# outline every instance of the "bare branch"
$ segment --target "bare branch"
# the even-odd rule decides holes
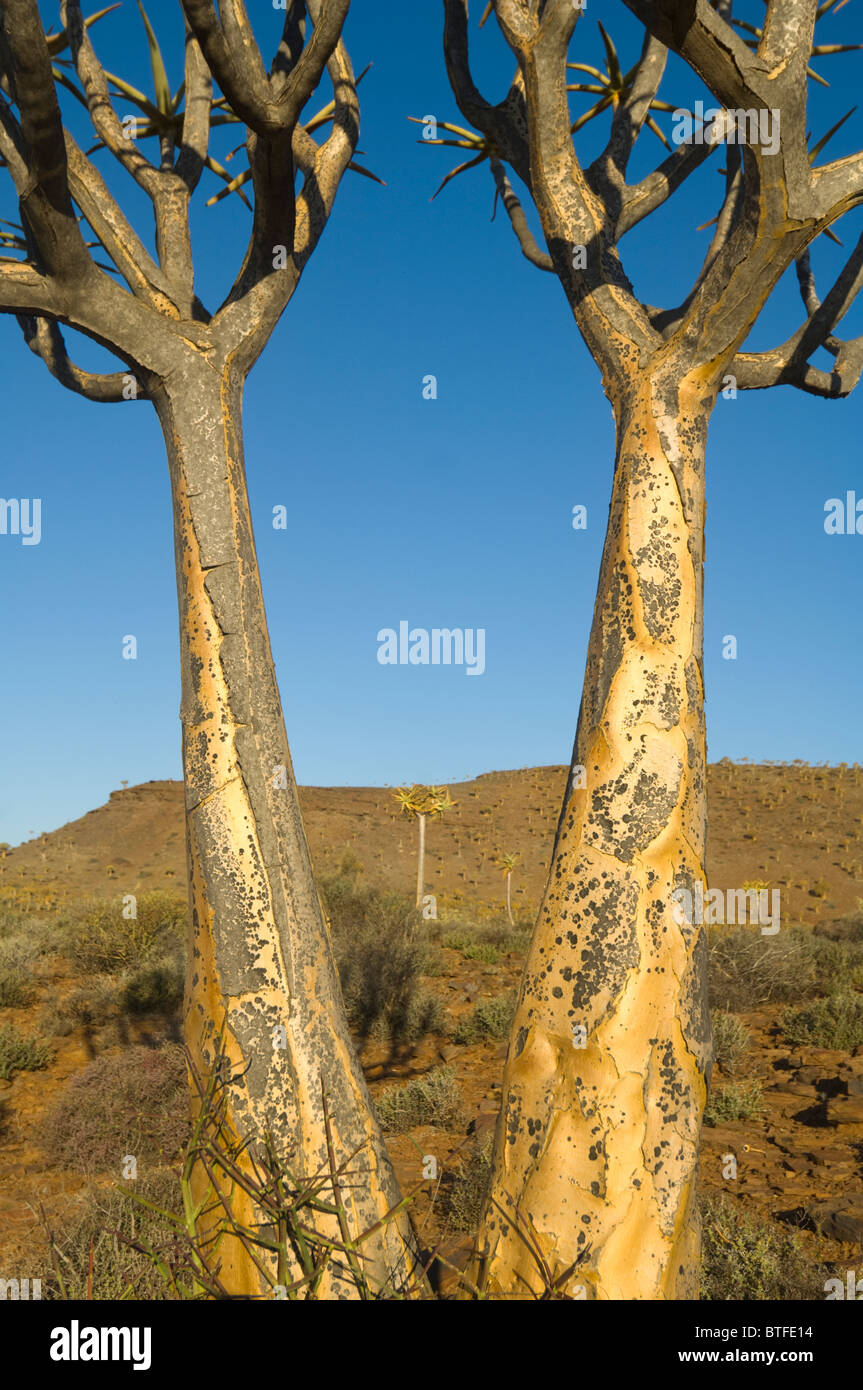
[[[61,0],[61,21],[69,37],[69,43],[78,76],[81,82],[94,130],[105,146],[152,199],[156,199],[160,187],[159,172],[138,149],[135,141],[129,139],[115,111],[109,94],[106,76],[96,54],[83,21],[79,0]]]
[[[20,134],[18,154],[27,170],[26,187],[16,180],[22,213],[31,228],[41,261],[52,276],[72,282],[91,273],[92,264],[77,222],[68,188],[64,134],[47,44],[35,0],[6,0],[2,8],[3,47],[7,74],[20,119],[17,127]],[[4,123],[7,133],[13,133],[8,118]]]
[[[308,9],[314,23],[313,31],[278,97],[278,106],[285,121],[291,126],[297,122],[305,105],[317,87],[338,45],[347,16],[350,0],[309,0]]]
[[[626,187],[622,197],[622,202],[615,229],[615,240],[619,238],[663,204],[714,151],[715,146],[706,143],[698,144],[681,144],[666,158],[660,166],[636,185]]]
[[[653,36],[684,59],[727,108],[744,108],[762,104],[756,89],[758,74],[766,76],[765,65],[706,0],[642,0],[624,0],[627,6]]]
[[[537,244],[529,225],[523,208],[511,184],[499,159],[492,157],[490,163],[498,194],[508,215],[514,232],[524,255],[532,264],[545,271],[554,271],[554,264],[547,252],[543,252]]]
[[[306,34],[306,9],[305,0],[288,0],[281,41],[272,65],[271,85],[276,97],[280,95],[290,75],[294,70],[304,47]]]
[[[48,276],[44,275],[33,266],[26,263],[15,264],[8,263],[0,265],[0,312],[9,313],[42,314],[46,313],[55,314],[59,311],[59,298],[56,286]]]
[[[176,164],[176,173],[185,183],[190,194],[194,191],[200,179],[209,146],[210,121],[212,101],[212,83],[211,74],[201,52],[200,46],[192,33],[188,31],[186,37],[185,70],[185,107],[182,134],[182,145]]]
[[[71,194],[87,222],[135,296],[163,314],[176,318],[177,310],[173,301],[173,291],[167,277],[154,261],[108,190],[101,175],[67,131],[66,142]]]
[[[445,19],[444,32],[444,52],[449,79],[458,106],[467,121],[490,140],[502,157],[529,186],[530,174],[523,82],[519,73],[503,102],[494,107],[482,97],[474,83],[470,69],[468,33],[468,0],[444,0]]]
[[[258,66],[243,49],[232,48],[230,44],[211,0],[182,0],[185,17],[197,39],[207,64],[233,111],[251,129],[257,132],[265,131],[274,123],[271,118],[269,85],[262,83]]]
[[[136,379],[136,392],[133,397],[128,394],[129,373],[118,372],[105,374],[89,372],[78,367],[69,359],[59,325],[54,321],[18,314],[18,321],[26,341],[32,352],[42,360],[52,375],[68,389],[93,401],[101,403],[114,403],[129,399],[149,399],[147,394]]]
[[[763,389],[772,385],[791,384],[809,393],[833,398],[847,395],[856,385],[863,371],[863,336],[847,341],[836,338],[832,331],[848,311],[863,286],[863,233],[824,302],[819,301],[809,266],[808,252],[800,258],[804,265],[798,265],[798,275],[805,300],[812,308],[806,321],[792,337],[775,349],[760,353],[737,353],[730,368],[740,389]],[[808,359],[820,347],[824,347],[836,357],[836,364],[832,372],[825,372],[811,365]]]

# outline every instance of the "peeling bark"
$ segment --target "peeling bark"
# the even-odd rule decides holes
[[[702,653],[703,621],[704,460],[706,428],[716,388],[701,371],[676,382],[670,375],[641,376],[618,406],[618,445],[611,507],[590,641],[573,761],[543,902],[523,974],[503,1083],[504,1102],[496,1134],[492,1191],[481,1229],[484,1250],[475,1275],[493,1296],[529,1297],[547,1284],[515,1224],[517,1206],[555,1281],[575,1266],[561,1287],[572,1296],[608,1299],[697,1298],[699,1233],[694,1198],[700,1125],[711,1058],[704,930],[675,923],[671,892],[704,879],[706,816]]]
[[[200,363],[153,394],[168,448],[173,491],[181,647],[183,751],[192,923],[186,998],[186,1039],[196,1064],[203,1071],[212,1067],[220,1022],[226,1018],[226,1051],[238,1080],[231,1085],[228,1118],[238,1135],[272,1133],[279,1153],[292,1169],[307,1176],[326,1168],[327,1154],[321,1087],[324,1082],[340,1162],[361,1145],[350,1171],[355,1175],[346,1196],[354,1236],[376,1223],[401,1198],[349,1034],[325,919],[313,877],[269,643],[246,489],[241,438],[241,377]],[[364,1248],[370,1277],[398,1289],[412,1272],[416,1255],[408,1219],[387,1224]],[[234,1294],[261,1297],[268,1290],[236,1239],[222,1244],[222,1280]],[[321,1288],[320,1297],[355,1298],[350,1282],[331,1272]],[[254,1221],[247,1200],[234,1194],[239,1221]]]

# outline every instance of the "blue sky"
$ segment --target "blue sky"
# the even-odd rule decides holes
[[[440,0],[353,0],[347,35],[355,67],[375,62],[363,85],[363,158],[388,184],[347,176],[323,242],[247,388],[245,422],[249,486],[273,648],[298,781],[320,785],[447,782],[493,769],[566,762],[571,752],[611,483],[613,429],[610,409],[556,279],[522,260],[503,214],[491,223],[492,183],[486,168],[454,180],[433,204],[428,199],[459,152],[421,146],[408,114],[462,122],[448,88],[441,50]],[[27,350],[13,318],[2,317],[4,441],[0,496],[42,498],[42,543],[0,535],[3,628],[0,838],[14,844],[99,806],[120,783],[181,776],[177,616],[168,476],[160,432],[149,404],[94,405],[65,392]],[[718,402],[709,442],[705,652],[709,757],[859,762],[861,537],[824,534],[824,501],[863,488],[860,397],[826,403],[785,388]],[[699,267],[722,188],[715,157],[686,191],[623,241],[624,261],[639,293],[652,303],[677,303]],[[486,671],[473,680],[459,667],[379,665],[376,634],[402,620],[419,627],[485,628]],[[248,212],[234,199],[204,208],[216,185],[210,177],[194,215],[201,295],[213,308],[232,281],[248,233]],[[139,86],[149,83],[138,10],[127,1],[92,31],[104,63]],[[628,66],[638,56],[640,30],[619,0],[591,0],[577,33],[580,61],[599,60],[598,18],[611,30]],[[821,60],[830,87],[813,92],[812,127],[820,135],[855,102],[863,53]],[[476,38],[476,72],[493,100],[504,94],[512,65],[490,23]],[[780,341],[798,324],[802,307],[788,278],[758,325],[753,341],[759,348]],[[174,86],[181,77],[179,8],[172,0],[150,0]],[[684,106],[709,94],[675,61],[661,95]],[[852,42],[862,37],[854,0],[823,27],[823,42]],[[136,189],[111,175],[140,232],[150,238],[149,211]],[[844,253],[821,240],[814,258],[826,288]],[[280,17],[261,4],[252,8],[267,52],[275,41]],[[851,118],[829,148],[837,156],[863,141],[859,118]],[[633,174],[645,173],[664,153],[649,133],[640,144]],[[577,147],[587,160],[608,126],[595,121]],[[102,366],[106,355],[68,335],[79,361]],[[854,214],[839,228],[847,253],[859,231]],[[588,506],[588,530],[571,529],[574,505]],[[738,637],[738,660],[721,659],[725,634]],[[124,635],[138,637],[138,660],[122,660]],[[0,216],[16,218],[15,203],[4,183]],[[287,506],[287,530],[272,529],[272,509]],[[438,378],[438,399],[422,399],[425,375]],[[857,309],[845,321],[849,333],[863,331]]]

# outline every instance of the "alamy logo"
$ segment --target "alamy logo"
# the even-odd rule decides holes
[[[11,535],[20,536],[24,545],[38,545],[41,540],[41,499],[35,498],[10,499],[0,498],[0,535]]]
[[[780,111],[776,109],[733,109],[711,108],[705,110],[703,101],[697,100],[694,113],[682,108],[675,109],[672,115],[673,124],[672,139],[675,144],[745,144],[759,147],[768,155],[776,154],[779,148],[780,134]]]
[[[846,1300],[863,1301],[863,1277],[856,1276],[854,1270],[847,1270],[845,1285],[840,1278],[832,1278],[827,1280],[824,1285],[827,1301],[836,1300],[842,1301]]]
[[[10,1300],[17,1301],[41,1300],[41,1278],[7,1279],[0,1278],[0,1301]]]
[[[381,665],[465,665],[467,675],[481,675],[485,669],[485,629],[438,629],[410,628],[409,623],[403,620],[399,624],[399,629],[381,629],[377,635],[378,648],[377,659]]]
[[[718,889],[704,891],[704,886],[700,881],[695,884],[694,892],[684,888],[676,888],[672,894],[672,914],[677,925],[743,925],[748,919],[751,924],[761,924],[761,935],[776,935],[780,929],[780,890],[774,889],[769,894],[770,913],[768,911],[768,889],[732,889],[725,893]]]
[[[151,1328],[146,1328],[80,1326],[79,1321],[73,1319],[68,1327],[55,1327],[51,1333],[50,1358],[55,1361],[133,1361],[133,1370],[149,1370],[151,1363]]]

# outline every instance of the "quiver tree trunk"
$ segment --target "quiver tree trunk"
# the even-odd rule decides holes
[[[200,364],[154,393],[171,466],[180,623],[184,779],[192,922],[186,1003],[186,1037],[196,1068],[206,1071],[214,1065],[218,1028],[225,1022],[225,1052],[232,1065],[228,1121],[238,1136],[272,1134],[278,1152],[294,1173],[310,1176],[328,1168],[322,1090],[326,1092],[338,1164],[358,1149],[343,1189],[353,1237],[371,1228],[401,1198],[349,1034],[327,927],[314,881],[291,763],[265,618],[246,487],[241,439],[241,379]],[[412,1273],[415,1259],[409,1222],[402,1214],[364,1245],[363,1266],[373,1285],[401,1288]],[[269,1291],[236,1239],[222,1239],[221,1280],[234,1295],[263,1296]],[[357,1296],[351,1281],[330,1270],[318,1294],[326,1299]],[[256,1220],[246,1195],[233,1191],[234,1216],[244,1226]],[[317,1216],[319,1228],[339,1237],[334,1219]],[[206,1173],[197,1171],[198,1191],[206,1187]]]
[[[697,1298],[699,1232],[694,1196],[699,1136],[711,1051],[704,930],[675,922],[671,892],[704,879],[705,823],[705,734],[703,718],[702,623],[705,437],[716,386],[702,375],[680,380],[642,376],[616,403],[617,453],[610,515],[589,647],[574,755],[545,894],[523,974],[503,1083],[503,1106],[496,1135],[492,1190],[481,1228],[481,1259],[475,1272],[492,1295],[528,1297],[555,1282],[569,1296],[614,1299]]]
[[[424,886],[425,843],[426,815],[422,813],[417,816],[418,826],[418,851],[416,897],[416,906],[419,910],[423,906]]]

